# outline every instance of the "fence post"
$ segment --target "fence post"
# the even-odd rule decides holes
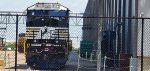
[[[143,71],[143,46],[144,34],[144,18],[142,18],[142,25],[141,38],[141,71]]]
[[[15,53],[15,71],[17,71],[17,48],[18,36],[18,15],[16,15],[16,41],[15,45],[16,43],[15,48],[16,46]]]
[[[102,35],[101,31],[102,31],[101,23],[99,24],[98,25],[98,43],[97,56],[97,71],[101,71],[101,62],[102,64],[101,59],[101,39]],[[102,17],[99,21],[101,21],[99,22],[103,21]]]
[[[90,57],[90,61],[93,61],[93,54],[91,52]]]
[[[79,49],[78,60],[77,67],[77,71],[79,71],[80,66],[79,62],[80,64],[79,60],[80,62],[80,47]]]
[[[86,53],[86,60],[87,58],[87,51]]]
[[[105,55],[104,60],[104,70],[103,71],[107,70],[106,69],[106,61],[107,57]]]
[[[9,70],[10,71],[10,58],[8,53],[8,58]]]

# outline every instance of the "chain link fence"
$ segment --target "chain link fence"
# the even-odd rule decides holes
[[[69,19],[69,33],[70,45],[63,45],[66,46],[73,46],[72,50],[67,57],[68,59],[64,67],[56,70],[61,71],[99,71],[97,70],[106,71],[130,71],[128,70],[135,71],[146,71],[150,70],[149,67],[150,66],[149,59],[150,61],[149,54],[150,56],[149,47],[149,41],[150,43],[149,36],[149,25],[150,19],[148,18],[117,18],[95,17],[86,17],[75,15],[77,16],[70,16]],[[23,53],[28,49],[21,49],[19,50],[23,52],[18,52],[19,48],[25,46],[24,42],[22,38],[21,39],[19,34],[27,32],[26,31],[26,16],[24,15],[1,15],[0,18],[0,36],[1,49],[0,54],[1,52],[0,61],[0,70],[3,71],[32,71],[33,69],[27,65],[26,60],[27,53]],[[36,69],[38,71],[43,71],[40,69]],[[24,46],[19,46],[19,44],[21,44]],[[66,32],[62,31],[60,31],[64,33]],[[46,56],[42,58],[47,58]]]

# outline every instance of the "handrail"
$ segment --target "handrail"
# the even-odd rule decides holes
[[[24,39],[24,48],[23,46],[24,50],[24,55],[26,58],[26,48],[28,48],[29,47],[27,43],[27,47],[26,44],[26,39]],[[30,33],[34,30],[30,28],[29,30],[30,31],[25,33],[25,38],[27,34],[28,36],[29,34]]]

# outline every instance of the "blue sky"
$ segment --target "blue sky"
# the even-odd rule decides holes
[[[67,7],[68,7],[71,11],[76,12],[80,13],[78,12],[82,13],[81,12],[83,13],[84,11],[88,0],[1,0],[0,5],[0,10],[2,11],[6,10],[7,11],[23,11],[29,6],[34,4],[38,2],[46,2],[44,3],[58,2]]]

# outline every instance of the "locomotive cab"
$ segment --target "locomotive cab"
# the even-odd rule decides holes
[[[31,7],[27,9],[27,14],[26,31],[26,49],[26,59],[27,65],[34,69],[44,69],[59,68],[64,67],[68,58],[70,44],[69,33],[69,20],[68,18],[69,14],[69,10],[70,9],[66,8],[58,3],[37,3]]]

